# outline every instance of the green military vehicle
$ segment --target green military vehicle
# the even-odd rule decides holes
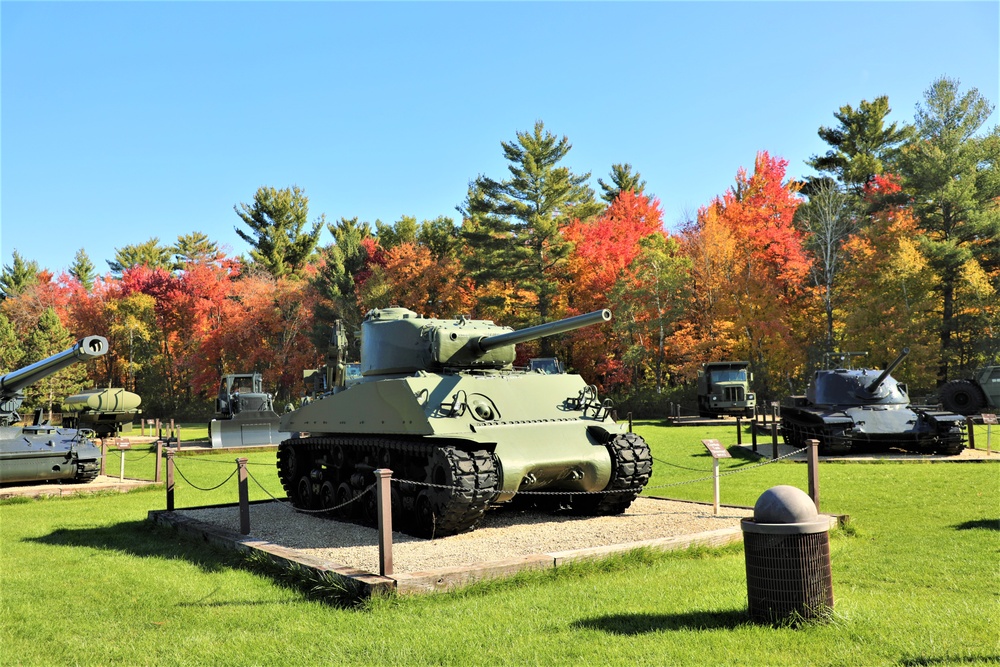
[[[996,411],[1000,409],[1000,366],[995,365],[981,368],[975,371],[972,378],[953,380],[941,387],[940,394],[940,401],[945,410],[967,416],[981,413],[988,410]]]
[[[122,388],[111,388],[103,389],[93,388],[71,396],[63,400],[64,415],[62,425],[69,428],[91,428],[98,437],[116,436],[125,431],[130,431],[135,418],[141,414],[139,408],[141,397]]]
[[[754,377],[748,372],[749,362],[743,361],[705,362],[698,372],[697,385],[698,414],[702,417],[717,418],[724,415],[753,417],[756,405],[756,396],[750,389],[750,383]]]
[[[334,517],[373,525],[375,520],[374,469],[391,469],[393,527],[421,537],[441,537],[475,529],[489,506],[527,496],[534,504],[582,515],[622,514],[646,485],[652,471],[652,458],[647,443],[615,422],[610,401],[599,399],[596,387],[574,374],[534,372],[513,367],[516,344],[608,321],[612,314],[606,310],[515,331],[486,320],[426,318],[402,307],[369,311],[361,327],[361,379],[349,379],[345,338],[334,335],[339,354],[331,355],[331,391],[281,417],[280,430],[296,434],[278,446],[278,475],[295,507],[307,510],[329,509]]]

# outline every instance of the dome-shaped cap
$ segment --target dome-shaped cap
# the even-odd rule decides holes
[[[814,521],[819,517],[814,503],[807,493],[795,487],[787,485],[779,485],[766,490],[758,499],[754,507],[754,521],[758,523],[773,524],[790,524]]]

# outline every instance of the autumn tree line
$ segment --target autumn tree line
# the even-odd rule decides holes
[[[1000,343],[1000,128],[984,126],[994,106],[974,88],[964,92],[955,79],[940,78],[927,89],[911,123],[889,122],[886,96],[837,110],[835,125],[818,129],[829,150],[807,162],[819,175],[803,179],[789,178],[787,161],[761,150],[750,169],[739,168],[732,185],[672,232],[665,229],[660,201],[630,164],[615,164],[595,193],[589,173],[575,173],[564,165],[572,144],[548,131],[542,122],[501,144],[508,172],[474,177],[456,218],[380,220],[310,218],[307,194],[298,187],[264,187],[234,207],[236,231],[250,246],[249,256],[231,257],[203,233],[182,234],[172,246],[155,239],[119,248],[103,276],[82,248],[69,269],[56,274],[16,251],[0,276],[0,370],[16,369],[66,348],[82,335],[99,334],[110,339],[110,354],[31,388],[28,404],[50,409],[81,386],[122,386],[141,395],[149,416],[205,416],[222,373],[260,371],[281,405],[302,395],[302,371],[322,365],[335,318],[355,332],[368,309],[399,305],[436,318],[467,316],[520,327],[604,308],[614,311],[612,323],[520,346],[518,362],[553,354],[635,414],[661,415],[666,401],[688,398],[698,367],[707,360],[750,360],[760,398],[772,401],[803,390],[810,374],[838,351],[868,351],[867,366],[882,367],[905,346],[912,352],[895,376],[924,392],[997,358]],[[320,246],[324,229],[334,240]]]

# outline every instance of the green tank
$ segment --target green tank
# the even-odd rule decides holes
[[[278,445],[278,474],[288,496],[297,508],[313,510],[329,508],[336,518],[375,523],[375,496],[372,492],[351,503],[373,483],[375,468],[392,469],[393,527],[420,537],[441,537],[475,529],[489,505],[526,497],[534,503],[586,515],[622,514],[645,486],[653,469],[648,444],[614,422],[610,400],[601,401],[595,388],[573,373],[549,374],[513,368],[516,344],[611,320],[611,311],[604,310],[516,331],[486,320],[426,318],[402,307],[369,311],[361,326],[361,378],[346,383],[346,336],[335,336],[342,353],[330,357],[334,363],[332,391],[281,417],[280,430],[299,435]]]
[[[0,377],[0,483],[57,481],[88,482],[97,477],[100,467],[101,451],[88,436],[94,435],[90,431],[55,427],[43,422],[37,411],[31,425],[15,426],[22,419],[19,410],[24,398],[23,389],[73,364],[90,360],[106,354],[108,347],[108,340],[101,336],[87,336],[65,351]]]

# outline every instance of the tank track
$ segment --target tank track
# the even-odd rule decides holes
[[[381,437],[330,437],[290,438],[279,445],[277,462],[279,478],[292,504],[300,509],[313,510],[331,508],[330,517],[375,526],[377,521],[375,493],[369,492],[354,502],[375,480],[374,469],[391,468],[395,482],[391,484],[393,528],[415,536],[433,539],[473,530],[498,492],[497,465],[493,454],[485,450],[468,451],[452,446]],[[418,483],[406,484],[402,479]]]
[[[606,444],[612,460],[612,477],[605,491],[624,490],[620,493],[603,493],[591,495],[570,495],[569,509],[571,513],[579,515],[612,515],[624,513],[648,482],[652,472],[652,456],[647,443],[635,433],[626,433],[615,436]]]

